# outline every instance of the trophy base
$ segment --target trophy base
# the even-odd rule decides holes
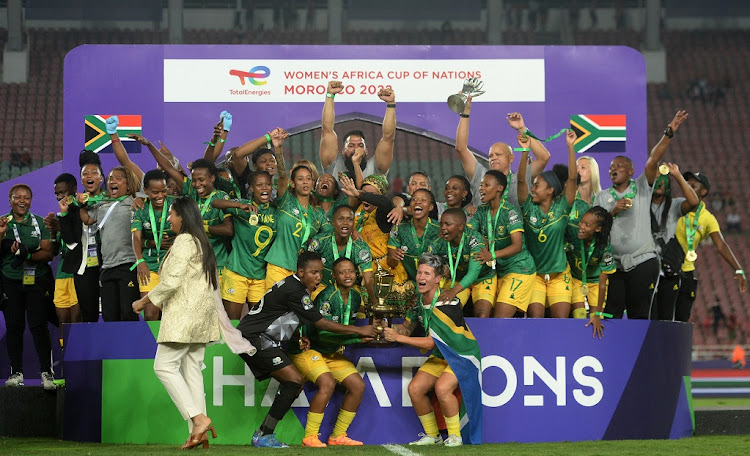
[[[383,338],[384,339],[376,339],[365,343],[362,345],[373,347],[384,347],[393,345],[396,343],[388,341]]]
[[[453,94],[448,97],[447,102],[450,109],[454,112],[458,114],[462,114],[465,108],[466,98],[458,94]]]

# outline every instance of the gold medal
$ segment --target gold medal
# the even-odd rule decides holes
[[[251,214],[249,218],[249,223],[254,226],[258,224],[259,220],[259,218],[257,214]]]
[[[70,205],[74,203],[75,201],[75,196],[71,195],[69,195],[66,199],[68,205]]]
[[[686,259],[689,261],[694,262],[697,258],[697,253],[693,250],[689,250],[686,255]]]
[[[670,171],[669,166],[665,164],[663,164],[659,166],[659,171],[661,175],[668,175]]]
[[[9,223],[13,220],[13,215],[11,214],[12,215],[7,215],[5,218],[8,224]]]
[[[632,207],[633,203],[632,199],[628,198],[623,198],[624,202],[625,200],[626,202],[627,207]]]
[[[84,203],[88,201],[90,197],[90,193],[88,192],[84,192],[86,193],[81,194],[81,199]]]
[[[589,288],[587,284],[583,284],[580,288],[580,290],[581,294],[585,297],[587,296],[589,292]]]
[[[487,266],[494,269],[496,265],[496,260],[492,260],[485,263]]]

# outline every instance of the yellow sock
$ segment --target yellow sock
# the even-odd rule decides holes
[[[356,412],[352,412],[344,410],[340,410],[338,417],[332,432],[331,437],[338,437],[346,433],[356,414]]]
[[[460,426],[459,415],[457,414],[451,417],[446,416],[444,417],[447,429],[448,435],[455,435],[460,436]]]
[[[575,309],[572,311],[572,315],[574,319],[585,319],[586,317],[586,309],[584,308],[577,308],[579,309]]]
[[[434,412],[429,412],[429,413],[418,417],[423,427],[426,434],[433,437],[437,437],[439,432],[438,430],[437,423]]]
[[[307,417],[307,422],[305,428],[305,433],[304,437],[315,436],[319,434],[320,427],[323,419],[324,413],[318,413],[308,412]]]

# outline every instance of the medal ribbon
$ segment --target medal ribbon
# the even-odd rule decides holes
[[[631,179],[630,182],[630,191],[624,195],[623,194],[623,198],[627,198],[631,199],[635,197],[636,195],[637,190],[636,186],[635,181]],[[610,193],[614,199],[615,201],[619,201],[621,198],[617,196],[617,195],[613,187],[609,188]]]
[[[346,305],[344,314],[341,317],[343,323],[341,324],[345,325],[348,325],[350,319],[351,311],[351,306],[352,296],[351,289],[349,295]],[[339,289],[338,291],[342,299],[343,302],[343,294],[342,296]],[[351,238],[350,241],[351,243]]]
[[[308,213],[303,211],[301,204],[295,195],[291,195],[293,196],[299,211],[299,219],[304,229],[304,233],[302,239],[302,245],[306,242],[309,237],[311,229],[311,223],[308,217]]]
[[[559,132],[552,135],[545,139],[541,139],[535,136],[530,130],[526,129],[525,133],[524,134],[539,141],[544,142],[548,142],[557,138],[564,134],[568,131],[568,128],[564,128],[559,131]]]
[[[509,170],[509,172],[507,176],[507,183],[505,188],[501,197],[501,205],[507,201],[507,199],[511,182],[512,182],[513,174],[512,170]]]
[[[164,207],[162,208],[160,224],[159,226],[158,233],[156,230],[156,225],[154,212],[152,203],[149,203],[149,216],[151,224],[152,229],[152,233],[154,240],[157,255],[156,253],[157,263],[159,260],[160,247],[164,230],[165,223],[166,217],[164,213]]]
[[[422,238],[418,237],[413,221],[408,225],[411,229],[411,233],[413,236],[414,241],[417,247],[415,258],[415,266],[417,266],[419,259],[424,252],[424,240],[427,234],[428,229],[429,225],[429,218],[423,232]]]
[[[687,243],[688,247],[688,251],[694,251],[694,238],[698,228],[698,221],[700,213],[705,203],[701,202],[698,207],[695,213],[692,223],[691,224],[686,216],[685,221],[685,226]]]
[[[449,267],[451,274],[452,280],[451,287],[454,287],[455,285],[457,270],[460,262],[461,254],[464,243],[465,233],[462,233],[459,245],[457,251],[455,266],[453,260],[450,241],[448,244],[448,253]]]
[[[595,241],[592,239],[589,247],[587,252],[585,248],[585,244],[583,239],[580,240],[581,245],[582,267],[582,284],[587,286],[587,268],[595,247]]]
[[[435,291],[429,310],[425,309],[423,305],[421,306],[423,327],[425,332],[425,336],[429,336],[429,332],[430,320],[433,313],[433,310],[438,300],[440,294],[440,290],[438,286]]]
[[[351,259],[351,254],[353,242],[351,236],[350,236],[347,242],[345,254],[344,257]],[[333,255],[335,261],[339,259],[339,254],[336,241],[335,242],[335,237],[332,237],[332,247],[331,247]]]
[[[203,218],[204,215],[210,206],[210,203],[216,193],[215,189],[207,198],[205,202],[203,204],[199,203],[201,210],[201,217]]]
[[[493,217],[491,215],[491,208],[489,208],[487,216],[487,234],[489,242],[490,252],[491,253],[495,251],[495,237],[497,225],[501,209],[499,205],[493,221]]]

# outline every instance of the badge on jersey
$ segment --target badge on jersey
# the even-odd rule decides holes
[[[305,310],[309,310],[313,307],[311,299],[309,295],[306,295],[301,299],[303,307]]]

